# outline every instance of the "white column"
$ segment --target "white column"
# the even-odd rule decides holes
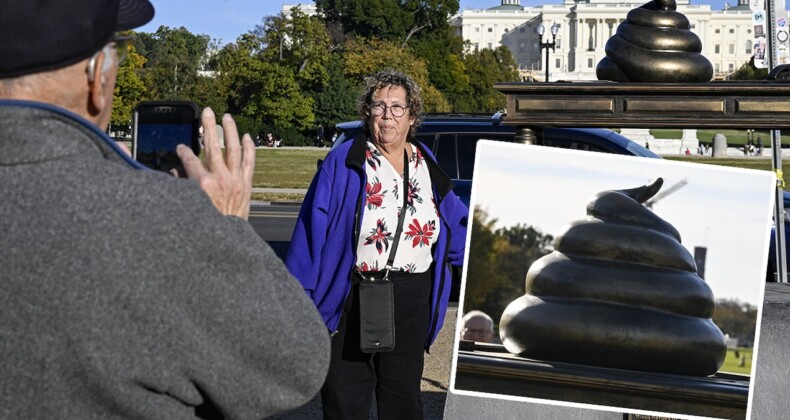
[[[597,29],[596,33],[595,48],[595,52],[599,51],[603,48],[603,44],[605,36],[604,25],[604,20],[600,18],[596,20]]]

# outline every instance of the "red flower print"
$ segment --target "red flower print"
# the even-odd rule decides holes
[[[420,149],[417,149],[416,154],[416,161],[414,166],[416,170],[420,165],[420,164],[424,162],[424,157]]]
[[[423,202],[422,198],[419,194],[421,190],[418,182],[413,178],[411,178],[409,184],[408,195],[406,200],[409,211],[412,216],[414,215],[416,211],[415,202],[419,203]]]
[[[379,254],[387,250],[389,245],[389,238],[392,233],[387,231],[386,224],[382,219],[377,219],[377,226],[371,230],[371,235],[366,238],[365,245],[375,244],[377,250]]]
[[[430,239],[433,235],[435,230],[435,221],[432,220],[422,226],[417,219],[413,219],[409,226],[409,230],[406,234],[406,239],[412,239],[412,247],[415,248],[430,245]]]
[[[377,178],[374,177],[371,184],[370,182],[366,184],[366,205],[369,210],[380,207],[383,203],[384,193],[385,195],[386,191],[382,191],[382,185]]]
[[[381,164],[381,162],[377,155],[373,153],[374,152],[367,148],[366,153],[366,160],[368,165],[370,165],[375,171]]]
[[[364,272],[371,271],[379,271],[378,265],[378,261],[374,261],[374,265],[370,266],[365,262],[364,262],[359,266],[359,270]]]

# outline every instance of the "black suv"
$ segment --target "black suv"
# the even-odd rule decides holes
[[[491,140],[509,142],[515,142],[515,127],[502,124],[503,114],[497,113],[492,116],[448,115],[427,115],[417,130],[417,139],[433,152],[439,164],[452,180],[455,187],[454,191],[468,207],[470,203],[471,187],[477,141],[482,140]],[[655,158],[661,157],[642,146],[615,132],[605,129],[576,128],[545,128],[538,144],[553,147]],[[353,138],[363,130],[361,120],[337,124],[338,138],[332,146],[333,148]]]

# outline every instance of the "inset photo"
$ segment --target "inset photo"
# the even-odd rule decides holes
[[[598,409],[636,415],[746,419],[755,362],[755,349],[767,269],[776,179],[772,172],[536,146],[482,141],[478,142],[470,208],[472,213],[459,309],[451,385],[453,393]]]

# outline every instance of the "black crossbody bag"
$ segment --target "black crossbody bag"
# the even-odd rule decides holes
[[[394,292],[393,283],[389,277],[399,243],[407,208],[409,168],[408,155],[404,150],[404,174],[403,202],[394,239],[386,265],[382,271],[362,272],[355,268],[352,274],[352,283],[358,284],[359,293],[360,325],[360,348],[363,353],[389,352],[395,348]]]

